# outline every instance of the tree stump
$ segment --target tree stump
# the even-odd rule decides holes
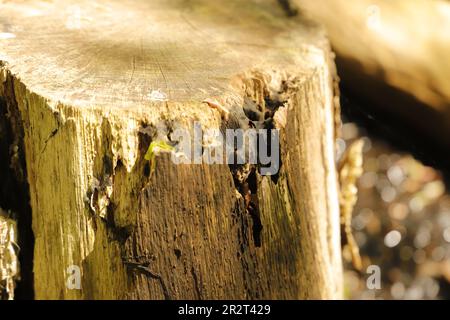
[[[342,276],[337,178],[335,164],[335,119],[340,119],[336,109],[334,62],[323,29],[301,17],[288,18],[276,2],[195,0],[115,1],[30,1],[0,2],[0,80],[2,184],[10,180],[9,186],[2,185],[0,207],[17,212],[22,251],[21,270],[36,299],[337,299],[342,297]],[[151,143],[167,139],[176,128],[192,129],[196,121],[204,129],[221,127],[228,111],[250,105],[274,108],[280,135],[280,171],[275,177],[253,173],[245,182],[252,193],[243,193],[228,164],[174,164],[169,152],[155,154],[154,173],[145,155]],[[257,214],[250,212],[246,198],[249,194],[257,205]],[[80,270],[80,288],[73,281]]]

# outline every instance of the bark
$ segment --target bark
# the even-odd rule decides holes
[[[31,215],[34,239],[27,244],[34,250],[33,264],[22,264],[22,270],[33,269],[35,299],[255,299],[342,298],[342,282],[338,192],[334,153],[336,108],[334,63],[323,30],[310,21],[297,17],[288,19],[276,2],[242,1],[162,1],[62,1],[53,3],[34,1],[0,3],[0,22],[5,30],[0,51],[1,68],[0,89],[4,119],[16,140],[17,166],[24,169],[30,198],[30,208],[18,210],[20,215]],[[274,116],[281,138],[281,168],[278,175],[271,177],[253,173],[244,181],[237,180],[228,164],[173,164],[169,152],[156,155],[154,173],[145,156],[151,142],[167,139],[167,135],[176,128],[192,129],[194,121],[199,121],[204,129],[221,127],[226,110],[250,105],[278,108]],[[66,286],[74,265],[81,269],[81,291]],[[14,197],[15,190],[3,188],[3,195]],[[4,149],[2,156],[14,162],[11,152]],[[219,110],[210,107],[205,99],[216,102]]]

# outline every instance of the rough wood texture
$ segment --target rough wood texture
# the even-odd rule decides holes
[[[345,86],[350,89],[351,93],[369,104],[375,105],[385,113],[395,117],[421,133],[428,144],[435,144],[446,149],[446,154],[450,149],[450,61],[448,57],[450,50],[450,5],[449,1],[433,0],[330,0],[325,1],[307,0],[295,0],[303,13],[325,25],[329,34],[331,43],[338,56],[339,74]]]
[[[244,1],[129,1],[0,1],[1,61],[0,93],[8,110],[8,119],[25,146],[17,151],[25,158],[34,233],[34,289],[36,298],[94,299],[115,298],[141,299],[290,298],[341,298],[342,288],[338,193],[334,154],[334,67],[328,43],[321,28],[301,18],[287,19],[276,2]],[[213,98],[226,108],[251,102],[262,104],[278,98],[269,94],[271,86],[286,98],[287,122],[281,130],[281,170],[277,181],[256,174],[256,189],[262,226],[260,247],[255,246],[254,221],[247,211],[227,165],[175,165],[165,153],[158,155],[155,173],[149,177],[145,153],[156,129],[192,128],[193,121],[200,121],[204,128],[218,128],[221,123],[220,113],[201,101]],[[70,290],[66,287],[67,267],[78,264],[82,271],[82,290]],[[166,95],[166,99],[155,98],[152,92]]]

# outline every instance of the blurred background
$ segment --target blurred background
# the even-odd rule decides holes
[[[353,213],[352,228],[361,252],[363,271],[358,273],[352,266],[350,253],[344,249],[345,267],[345,294],[347,299],[450,299],[450,104],[450,2],[445,0],[328,0],[324,1],[306,0],[294,0],[291,4],[296,6],[300,14],[310,17],[324,25],[336,55],[336,62],[340,78],[342,114],[343,120],[342,135],[338,142],[340,154],[357,138],[364,138],[364,172],[358,182],[359,198]],[[365,271],[370,264],[380,266],[382,283],[379,290],[368,290],[366,283],[368,275]]]
[[[450,299],[450,195],[443,171],[431,166],[437,162],[424,160],[419,153],[414,153],[415,146],[412,140],[410,148],[390,141],[389,134],[396,134],[391,131],[383,132],[365,128],[366,119],[356,116],[344,103],[344,120],[342,136],[338,141],[341,151],[357,138],[364,138],[364,172],[358,183],[358,201],[354,209],[352,225],[355,238],[359,246],[363,264],[363,272],[370,265],[378,265],[381,270],[381,290],[371,290],[367,288],[366,282],[369,275],[364,272],[360,273],[353,269],[350,253],[344,250],[345,272],[345,298],[353,299]],[[372,119],[375,126],[378,119]]]

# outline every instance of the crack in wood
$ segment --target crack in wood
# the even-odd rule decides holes
[[[159,274],[153,272],[149,267],[149,263],[143,263],[131,261],[124,261],[124,264],[132,270],[137,271],[153,279],[157,280],[160,284],[163,294],[166,300],[171,300],[171,297],[163,279]]]
[[[197,296],[197,298],[201,300],[202,298],[201,290],[200,290],[199,286],[198,279],[197,275],[193,266],[191,268],[191,272],[194,282],[194,286]]]

